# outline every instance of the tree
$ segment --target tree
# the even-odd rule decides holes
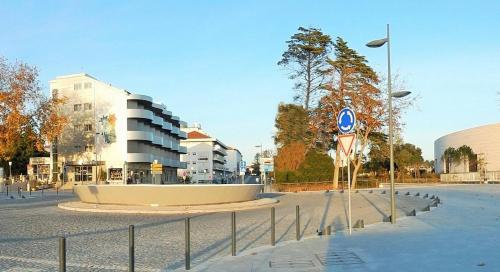
[[[424,162],[422,155],[422,150],[414,145],[409,143],[399,144],[394,146],[394,159],[400,173],[403,173],[405,169],[409,167],[413,167],[415,172],[415,177],[417,177],[419,173],[419,168]]]
[[[290,40],[286,42],[288,46],[287,50],[282,54],[282,58],[277,64],[284,67],[290,72],[289,78],[295,81],[294,89],[297,93],[294,99],[302,102],[307,113],[312,100],[315,93],[319,91],[324,82],[325,78],[324,70],[331,46],[331,37],[322,33],[320,29],[314,28],[307,28],[299,27],[298,32],[292,36]]]
[[[456,150],[460,159],[464,166],[464,172],[468,172],[470,169],[473,163],[475,163],[475,159],[476,155],[472,149],[472,148],[466,145],[463,145],[457,149]]]
[[[63,127],[66,122],[66,118],[57,112],[57,108],[64,100],[56,97],[47,97],[43,94],[39,85],[37,69],[24,63],[17,62],[13,64],[9,63],[6,59],[0,57],[0,159],[5,162],[13,159],[16,155],[23,154],[23,161],[16,165],[22,169],[25,168],[28,158],[36,151],[42,151],[44,143],[52,141],[57,135],[61,133]],[[26,153],[32,150],[31,155]],[[17,169],[18,172],[22,171]]]
[[[306,151],[306,147],[303,142],[297,141],[298,142],[293,142],[282,147],[278,149],[278,153],[275,159],[275,163],[276,171],[293,171],[297,170],[305,158]]]
[[[357,136],[357,153],[352,161],[354,167],[352,184],[355,188],[356,182],[356,176],[361,167],[365,149],[368,143],[368,139],[371,133],[380,132],[386,121],[386,110],[384,106],[384,98],[377,85],[380,83],[378,76],[368,64],[364,56],[359,55],[356,51],[348,47],[346,42],[341,38],[337,38],[334,47],[335,59],[329,61],[328,73],[332,80],[324,86],[327,93],[320,101],[320,107],[322,112],[319,115],[325,130],[330,133],[336,133],[338,130],[336,122],[336,117],[341,109],[347,106],[354,110],[358,120],[354,132]],[[334,185],[338,182],[339,150],[337,145],[336,163],[334,177]]]
[[[443,153],[442,157],[441,155],[441,160],[445,162],[445,173],[450,173],[452,164],[456,163],[460,161],[460,154],[456,149],[452,147],[448,147]]]
[[[278,112],[275,121],[275,126],[277,130],[274,138],[276,146],[285,146],[290,144],[294,142],[309,142],[308,127],[309,119],[307,111],[300,105],[280,103],[278,107]]]

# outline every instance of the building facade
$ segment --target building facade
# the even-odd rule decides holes
[[[240,151],[237,149],[233,147],[228,147],[227,154],[227,163],[226,168],[228,169],[229,175],[229,180],[233,182],[237,181],[239,179],[240,175],[240,171],[242,159],[242,155]]]
[[[180,129],[187,133],[187,139],[181,141],[181,145],[187,149],[187,154],[181,156],[181,161],[186,163],[187,168],[185,171],[181,170],[179,171],[179,175],[185,177],[189,177],[191,183],[227,183],[230,176],[230,174],[227,164],[228,147],[223,143],[217,139],[210,136],[200,128],[202,127],[196,124],[191,127],[185,127]]]
[[[500,123],[497,123],[468,129],[452,133],[439,138],[434,142],[434,152],[435,170],[438,174],[446,172],[454,174],[459,173],[477,172],[479,176],[483,177],[487,179],[488,172],[500,172]],[[464,145],[469,146],[477,156],[477,167],[469,167],[470,162],[466,161],[455,162],[451,163],[450,169],[446,169],[446,160],[443,155],[446,149],[450,147],[458,148]]]
[[[58,175],[58,179],[65,182],[82,183],[169,183],[177,181],[177,168],[185,168],[185,164],[180,162],[180,155],[185,153],[186,149],[180,146],[180,140],[185,139],[187,135],[179,129],[182,123],[179,118],[168,111],[165,105],[154,102],[150,96],[134,94],[126,90],[98,80],[86,74],[75,74],[58,77],[50,82],[50,88],[53,95],[64,99],[64,104],[59,110],[68,117],[68,123],[52,148],[51,153],[52,160],[57,162],[57,168],[52,163],[51,170],[51,175]],[[150,164],[154,162],[162,164],[162,174],[153,177]]]

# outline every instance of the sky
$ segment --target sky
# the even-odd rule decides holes
[[[417,103],[404,114],[403,139],[422,148],[424,159],[433,159],[433,144],[436,139],[449,133],[481,125],[500,122],[500,46],[500,1],[368,1],[219,1],[10,1],[2,0],[0,6],[0,55],[12,61],[18,60],[37,67],[41,84],[48,91],[48,81],[57,76],[85,72],[101,80],[130,91],[151,96],[190,124],[194,122],[200,123],[203,129],[226,144],[238,148],[249,163],[258,149],[254,146],[262,144],[264,149],[275,148],[273,140],[275,116],[279,102],[291,102],[294,94],[292,90],[293,82],[287,78],[286,72],[276,64],[286,48],[286,42],[300,26],[320,28],[334,38],[340,36],[348,42],[350,47],[364,55],[377,72],[387,75],[386,48],[371,49],[364,46],[368,41],[385,36],[386,24],[391,26],[391,57],[392,71],[404,82],[405,88],[417,98]]]

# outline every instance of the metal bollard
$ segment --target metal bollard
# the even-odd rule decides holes
[[[59,238],[59,272],[65,272],[66,270],[66,238],[62,236],[60,237]]]
[[[133,272],[135,269],[135,242],[134,225],[129,225],[129,272]]]
[[[326,228],[326,233],[327,235],[331,235],[331,227],[329,224]]]
[[[300,210],[299,205],[296,205],[296,240],[299,241],[300,239]]]
[[[9,186],[6,186],[6,194],[8,197],[9,193]]]
[[[190,218],[185,218],[185,268],[186,270],[190,270]]]
[[[275,246],[275,207],[272,207],[271,210],[271,245],[274,246]]]
[[[231,246],[232,251],[231,252],[232,256],[236,256],[236,212],[233,211],[231,214],[231,226],[232,248]]]

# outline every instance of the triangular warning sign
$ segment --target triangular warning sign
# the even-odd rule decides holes
[[[356,137],[355,136],[357,135],[353,134],[342,134],[344,135],[339,135],[338,138],[340,145],[343,151],[346,156],[350,156],[349,155]]]

